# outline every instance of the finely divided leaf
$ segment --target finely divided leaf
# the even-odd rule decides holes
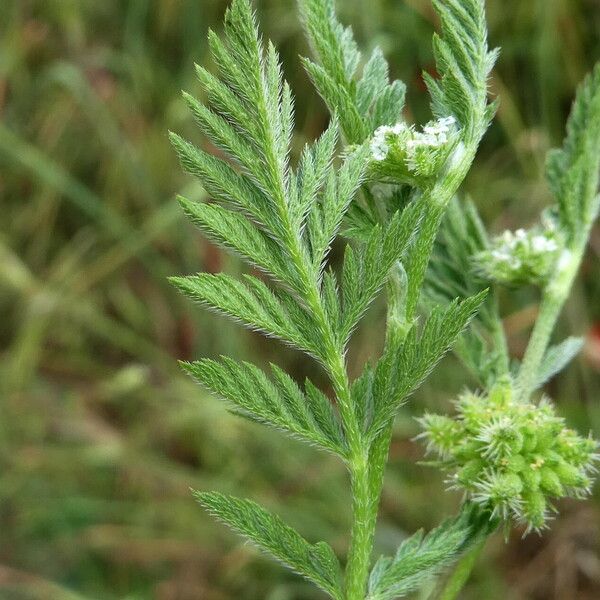
[[[339,115],[341,126],[348,143],[358,143],[364,141],[370,133],[367,129],[363,119],[356,108],[355,100],[351,91],[345,86],[340,86],[324,67],[305,58],[302,62],[313,84],[323,99],[330,112]]]
[[[169,280],[185,294],[194,300],[219,313],[241,322],[248,327],[277,338],[316,357],[320,357],[319,341],[311,337],[311,317],[307,312],[302,310],[290,296],[283,291],[274,292],[258,278],[247,275],[243,276],[243,282],[222,273],[216,274],[201,273],[195,276],[173,277]]]
[[[347,245],[343,268],[342,284],[343,298],[343,312],[342,339],[346,340],[367,308],[384,284],[394,263],[400,260],[418,228],[420,220],[420,211],[417,203],[412,203],[402,211],[397,212],[383,231],[378,225],[374,227],[366,243],[359,245],[356,250]]]
[[[466,519],[460,517],[448,521],[424,536],[422,531],[407,539],[399,548],[394,557],[381,557],[375,565],[370,576],[367,600],[392,600],[402,597],[418,589],[427,581],[438,574],[459,555],[469,538],[471,530]]]
[[[570,241],[586,229],[597,216],[599,203],[598,188],[600,173],[600,62],[580,87],[571,112],[567,126],[567,134],[563,147],[550,152],[547,161],[547,177],[558,202],[561,228]]]
[[[488,247],[489,241],[487,232],[472,201],[461,202],[455,197],[448,205],[434,249],[432,259],[429,264],[425,282],[425,291],[427,296],[437,302],[448,302],[457,297],[472,295],[482,290],[485,282],[474,269],[473,256]]]
[[[240,499],[215,492],[195,492],[195,497],[209,512],[254,543],[263,550],[291,569],[314,583],[336,600],[341,600],[343,596],[340,580],[341,579],[339,563],[332,549],[324,542],[312,545],[293,529],[286,524],[278,517],[270,513],[252,501]]]
[[[296,187],[297,201],[291,203],[292,215],[292,220],[297,230],[301,230],[305,223],[306,218],[313,208],[323,185],[332,171],[332,162],[338,139],[338,120],[334,117],[328,128],[314,144],[305,146],[298,168],[296,179]]]
[[[228,210],[215,203],[197,202],[192,202],[180,196],[178,199],[185,213],[205,234],[209,239],[223,247],[232,250],[251,264],[257,267],[277,281],[285,282],[289,285],[293,282],[298,283],[298,275],[294,270],[291,261],[285,259],[286,255],[272,238],[268,236],[240,213]],[[299,284],[294,286],[297,290]]]
[[[304,65],[316,88],[331,112],[339,115],[342,128],[349,143],[362,143],[379,125],[390,125],[399,121],[404,104],[405,87],[402,82],[389,80],[389,67],[380,49],[376,48],[362,70],[361,78],[356,76],[360,57],[351,28],[344,28],[336,18],[333,0],[299,0],[299,5],[307,36],[318,63],[304,58]]]
[[[235,412],[252,420],[266,424],[286,432],[295,437],[342,456],[345,456],[345,443],[338,418],[329,399],[323,396],[315,400],[314,385],[306,396],[295,382],[285,372],[271,364],[272,377],[270,378],[259,368],[247,362],[239,363],[223,356],[220,361],[205,359],[191,363],[181,363],[185,370],[200,383],[235,407]]]
[[[545,383],[561,371],[574,359],[584,346],[584,338],[570,337],[559,344],[552,346],[548,349],[539,369],[536,380],[535,389],[542,387]]]
[[[475,206],[471,201],[461,202],[455,197],[448,206],[426,275],[424,293],[424,304],[431,306],[450,302],[455,298],[475,295],[486,287],[486,282],[478,276],[473,264],[473,256],[489,247],[489,242],[487,233]],[[498,312],[496,299],[492,290],[465,333],[455,345],[455,351],[463,362],[483,384],[507,372],[508,364],[508,357],[505,350],[497,339],[491,342],[488,335],[492,331],[496,331],[498,336],[504,335],[502,322]]]
[[[493,115],[494,109],[487,109],[487,79],[497,57],[497,51],[488,51],[487,40],[487,28],[485,18],[485,0],[432,0],[441,21],[442,35],[434,34],[433,44],[437,72],[442,76],[438,81],[425,72],[424,76],[432,98],[432,108],[435,115],[441,117],[453,115],[470,136],[481,137]]]
[[[435,308],[425,323],[420,334],[415,324],[403,341],[389,346],[377,366],[373,383],[374,407],[374,416],[369,431],[372,438],[392,419],[397,409],[411,392],[417,389],[431,372],[439,361],[452,346],[479,309],[487,294],[487,290],[464,300],[456,300],[444,309]]]
[[[313,267],[317,272],[321,270],[333,240],[337,235],[344,216],[352,199],[362,182],[366,162],[369,151],[368,146],[361,146],[349,156],[337,174],[330,173],[323,191],[320,201],[316,203],[308,221],[308,236],[310,243]]]
[[[184,97],[205,136],[226,155],[227,160],[215,157],[171,133],[171,139],[185,169],[198,177],[214,202],[196,204],[181,198],[184,210],[212,241],[235,253],[270,276],[283,290],[276,293],[255,277],[238,282],[224,275],[175,278],[172,282],[193,298],[253,328],[274,336],[320,359],[319,349],[339,336],[335,328],[341,310],[335,300],[333,281],[321,279],[328,253],[353,197],[363,180],[368,149],[360,146],[347,153],[338,169],[332,166],[338,139],[338,123],[334,116],[329,127],[317,142],[305,148],[295,171],[288,162],[293,125],[293,100],[289,86],[284,82],[278,56],[272,44],[263,44],[258,33],[249,0],[234,0],[226,12],[223,42],[212,31],[209,36],[210,48],[219,72],[218,77],[198,66],[198,76],[206,92],[207,103],[203,104],[188,94]],[[350,52],[353,45],[350,34],[336,30],[335,36],[346,52]],[[359,58],[344,54],[343,71],[351,76]],[[324,310],[333,318],[330,332],[321,321]]]

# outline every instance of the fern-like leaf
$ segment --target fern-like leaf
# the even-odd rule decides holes
[[[479,309],[487,294],[487,289],[480,293],[464,300],[456,300],[444,309],[436,307],[425,323],[420,334],[418,326],[414,325],[404,340],[396,344],[389,345],[384,355],[378,364],[373,381],[374,417],[368,432],[373,437],[388,423],[407,396],[417,389],[431,372],[439,361],[452,346]]]
[[[372,569],[369,581],[367,600],[392,600],[403,597],[418,589],[495,531],[500,523],[499,519],[490,515],[489,511],[474,503],[467,502],[462,507],[458,516],[446,520],[438,527],[425,536],[422,531],[407,539],[399,548],[394,557],[381,557]]]
[[[430,307],[439,304],[447,304],[457,297],[473,296],[486,288],[486,282],[478,275],[473,263],[474,256],[488,247],[489,241],[487,233],[475,206],[471,201],[461,202],[455,197],[448,206],[426,275],[424,291],[424,303]],[[491,291],[467,330],[455,345],[455,351],[463,362],[484,385],[488,382],[507,372],[509,362],[505,343],[498,344],[498,338],[504,336],[502,321],[498,312],[496,295]],[[489,332],[497,332],[495,340],[490,340]]]
[[[569,337],[562,342],[548,348],[539,369],[536,380],[535,389],[542,387],[545,383],[565,368],[579,353],[584,345],[584,339],[576,337]]]
[[[348,245],[343,266],[343,316],[342,333],[343,339],[347,339],[358,321],[386,280],[392,267],[403,255],[419,226],[421,215],[419,205],[412,203],[402,211],[397,212],[382,232],[380,226],[374,227],[366,243],[359,245],[356,251]]]
[[[310,315],[301,309],[291,297],[283,291],[274,292],[260,279],[245,274],[242,282],[222,273],[215,274],[201,273],[195,276],[173,277],[169,280],[181,291],[192,299],[219,313],[242,323],[248,327],[279,339],[316,357],[320,357],[318,342],[311,334],[311,324]]]
[[[580,236],[597,216],[600,203],[598,192],[600,173],[600,62],[579,88],[567,126],[567,135],[562,148],[550,151],[547,161],[547,176],[558,203],[561,228],[571,242]]]
[[[277,292],[259,279],[251,278],[238,282],[224,275],[174,278],[172,282],[194,299],[255,329],[275,337],[320,359],[319,349],[325,345],[315,332],[327,336],[327,343],[340,336],[336,330],[324,331],[323,323],[314,324],[315,315],[335,308],[332,286],[321,289],[328,252],[353,197],[363,180],[368,149],[361,146],[346,155],[339,169],[333,166],[338,126],[335,116],[326,132],[312,145],[305,148],[295,171],[289,164],[289,150],[293,125],[293,100],[289,87],[283,80],[277,54],[272,44],[262,45],[248,0],[234,0],[225,17],[224,42],[211,32],[209,38],[213,58],[219,69],[218,77],[198,66],[197,72],[209,102],[205,105],[188,94],[183,95],[203,133],[229,160],[223,160],[195,147],[174,133],[171,139],[185,169],[199,178],[214,202],[197,204],[180,197],[183,209],[211,240],[233,252],[260,269],[283,288]]]
[[[388,65],[379,47],[374,49],[370,58],[364,66],[360,78],[357,73],[361,58],[351,28],[345,28],[337,19],[333,0],[299,0],[299,6],[306,33],[317,62],[304,58],[304,65],[316,88],[331,112],[339,115],[342,128],[349,143],[362,143],[378,126],[394,124],[399,121],[405,98],[405,85],[399,81],[390,82]]]
[[[254,543],[260,548],[297,573],[316,584],[336,600],[341,600],[343,596],[340,582],[341,578],[339,563],[331,547],[324,542],[312,545],[278,517],[270,513],[252,501],[240,499],[215,492],[195,492],[195,497],[209,512]]]
[[[497,50],[489,51],[487,43],[487,30],[485,18],[485,0],[433,0],[433,5],[441,19],[442,35],[434,34],[433,41],[436,69],[442,78],[437,80],[427,73],[423,74],[432,99],[432,109],[435,115],[441,117],[453,115],[462,127],[467,137],[481,137],[488,125],[495,111],[495,105],[487,106],[487,79],[497,57]]]
[[[381,557],[374,566],[370,576],[367,600],[392,600],[403,597],[419,588],[430,579],[441,572],[449,564],[455,560],[469,539],[471,528],[467,520],[462,515],[458,518],[449,520],[425,536],[421,530],[402,543],[394,557]]]
[[[291,378],[275,365],[271,365],[272,378],[267,377],[261,369],[247,362],[239,363],[227,358],[223,358],[219,361],[205,359],[191,363],[182,363],[185,370],[194,378],[208,389],[226,400],[235,410],[237,414],[286,432],[297,438],[342,456],[346,453],[345,442],[338,418],[329,400],[311,385],[310,394],[305,395]]]

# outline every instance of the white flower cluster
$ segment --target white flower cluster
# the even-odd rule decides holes
[[[480,271],[489,278],[506,283],[530,283],[543,281],[556,261],[560,247],[557,238],[556,230],[550,229],[545,230],[537,228],[530,230],[519,229],[515,232],[507,231],[493,240],[492,244],[490,249],[480,253],[476,258]]]
[[[381,126],[376,130],[372,139],[370,147],[373,159],[377,161],[382,161],[386,159],[390,150],[390,139],[392,136],[399,137],[410,130],[408,126],[403,121],[392,126]]]
[[[503,262],[513,269],[519,269],[522,267],[524,258],[529,258],[537,255],[556,252],[559,249],[556,240],[542,233],[534,234],[523,229],[519,229],[514,232],[507,230],[497,239],[498,242],[492,252],[492,257],[497,261]]]
[[[376,130],[371,143],[371,150],[373,158],[378,162],[387,159],[391,146],[398,141],[406,152],[406,162],[409,169],[413,170],[417,168],[416,161],[416,153],[419,148],[440,148],[448,142],[449,136],[456,122],[455,118],[451,116],[430,122],[423,127],[423,131],[416,131],[414,127],[401,122],[393,126],[382,126]]]

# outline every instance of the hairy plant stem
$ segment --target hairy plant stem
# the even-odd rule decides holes
[[[465,178],[474,160],[479,141],[481,136],[470,131],[464,142],[460,142],[454,150],[446,170],[435,184],[423,191],[417,201],[421,203],[423,213],[422,228],[414,243],[412,255],[415,259],[407,261],[406,270],[408,274],[405,320],[407,324],[412,323],[418,309],[421,291],[436,239],[447,207]]]
[[[421,290],[426,270],[446,207],[460,186],[474,158],[478,141],[473,141],[466,146],[462,144],[455,150],[455,155],[448,170],[436,185],[425,192],[416,200],[422,204],[424,226],[415,242],[414,254],[422,257],[417,264],[408,264],[412,278],[408,282],[403,267],[399,264],[393,268],[388,286],[388,304],[386,338],[386,345],[400,341],[408,333],[416,315]],[[360,452],[354,452],[350,461],[353,501],[353,520],[350,549],[346,571],[346,600],[364,600],[367,584],[379,504],[383,486],[384,472],[392,436],[393,423],[391,419],[367,449],[362,447]]]
[[[351,545],[346,578],[346,600],[364,600],[367,583],[379,505],[383,486],[384,472],[392,436],[393,423],[391,420],[372,443],[367,452],[364,464],[361,458],[355,463],[352,478],[353,506],[353,524]],[[408,331],[404,317],[405,313],[405,274],[401,264],[397,263],[392,270],[387,288],[388,306],[387,312],[386,345],[397,342],[406,335]]]
[[[543,292],[539,313],[520,368],[517,380],[517,387],[521,401],[526,402],[529,398],[535,387],[536,378],[550,342],[551,336],[578,271],[584,253],[587,240],[587,231],[572,249],[565,249],[559,259],[554,275],[545,288]]]
[[[364,600],[367,581],[369,573],[370,560],[373,543],[377,512],[373,513],[372,494],[370,488],[368,456],[365,452],[362,456],[357,456],[353,458],[351,475],[352,481],[352,501],[353,519],[351,541],[346,574],[346,600]]]
[[[502,370],[497,374],[507,376],[510,372],[510,357],[507,338],[500,315],[497,295],[492,291],[492,295],[491,300],[493,308],[493,313],[494,317],[490,320],[489,325],[491,336],[496,350],[499,350],[499,368]]]

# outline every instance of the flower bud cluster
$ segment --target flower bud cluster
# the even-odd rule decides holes
[[[546,524],[551,508],[550,499],[569,496],[579,498],[590,493],[598,445],[595,440],[579,436],[574,430],[567,428],[563,419],[556,415],[553,405],[545,399],[539,405],[517,402],[511,384],[504,382],[495,386],[487,396],[465,393],[456,402],[457,416],[453,418],[430,413],[420,420],[424,432],[419,436],[427,441],[427,449],[440,457],[439,465],[451,472],[451,487],[464,490],[469,498],[492,511],[493,515],[525,525],[528,531],[542,529]]]
[[[506,284],[544,283],[556,263],[561,247],[556,229],[550,228],[536,228],[529,230],[519,229],[515,232],[507,231],[493,240],[489,248],[477,254],[474,258],[477,270],[488,279]]]
[[[438,173],[447,159],[457,139],[457,127],[455,117],[446,117],[428,123],[419,131],[403,122],[398,123],[393,126],[382,126],[376,130],[370,144],[373,172],[380,177],[393,179],[398,182],[405,182],[415,184]]]

